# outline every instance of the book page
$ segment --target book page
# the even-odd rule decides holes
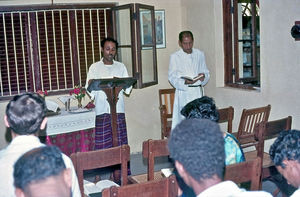
[[[103,189],[108,188],[112,186],[116,186],[119,187],[119,185],[112,181],[108,180],[102,180],[96,183],[96,184],[92,182],[85,180],[84,181],[84,194],[88,195],[92,193],[98,193],[102,191]]]
[[[115,186],[119,187],[119,185],[112,181],[108,180],[102,180],[98,182],[97,181],[96,185],[98,189],[98,191],[101,191],[106,188],[110,188],[111,186]]]
[[[99,188],[92,182],[85,180],[84,181],[84,187],[83,185],[84,189],[84,194],[87,195],[92,194],[90,193],[95,193],[100,192]]]
[[[193,78],[186,76],[182,76],[181,78],[186,80],[193,81]]]
[[[164,168],[162,169],[161,170],[162,174],[166,177],[168,177],[173,174],[173,170],[175,169],[171,168]]]

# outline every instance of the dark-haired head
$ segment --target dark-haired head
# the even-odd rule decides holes
[[[182,164],[191,177],[198,181],[202,181],[216,176],[222,179],[225,160],[224,141],[223,134],[220,129],[218,124],[212,121],[205,119],[185,119],[174,128],[171,133],[168,144],[170,155],[174,160]]]
[[[283,161],[286,160],[292,160],[296,161],[300,163],[300,131],[298,130],[291,130],[287,131],[282,131],[278,137],[275,141],[271,146],[269,151],[270,155],[271,158],[275,165],[276,166],[280,166],[284,169],[286,167]]]
[[[192,101],[185,105],[181,111],[181,114],[186,117],[185,118],[189,119],[194,118],[207,119],[211,120],[215,122],[218,122],[219,118],[219,114],[213,99],[209,97],[205,96],[201,97]]]
[[[19,135],[23,135],[36,134],[40,129],[42,123],[46,115],[47,109],[44,98],[42,98],[39,94],[33,93],[27,93],[15,96],[8,104],[6,108],[6,118],[9,125],[8,125],[13,131],[15,133]]]
[[[118,43],[115,39],[108,37],[106,38],[104,38],[101,42],[101,46],[103,49],[106,42],[111,42],[115,43],[116,49],[118,49]]]
[[[20,194],[24,194],[24,196],[34,196],[38,193],[42,193],[43,196],[64,197],[71,197],[71,170],[66,168],[61,151],[57,147],[53,146],[41,146],[43,147],[36,148],[26,153],[19,158],[14,165],[14,185],[16,188],[16,196],[23,196]]]
[[[179,33],[179,41],[182,42],[183,41],[183,37],[191,37],[191,38],[193,42],[194,38],[193,35],[191,31],[183,31]]]

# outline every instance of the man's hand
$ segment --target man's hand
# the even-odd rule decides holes
[[[93,79],[91,79],[88,81],[88,85],[90,85],[93,81]]]
[[[203,73],[199,73],[197,77],[197,78],[196,82],[197,80],[204,81],[205,78],[205,74]]]
[[[185,84],[190,85],[188,84],[193,84],[199,80],[202,81],[204,81],[205,78],[205,74],[204,73],[200,73],[193,79],[195,80],[191,80],[185,79]]]

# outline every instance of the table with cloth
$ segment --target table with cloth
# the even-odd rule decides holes
[[[84,152],[94,150],[95,138],[95,113],[94,109],[90,110],[84,108],[80,109],[69,111],[62,110],[58,115],[50,116],[48,118],[46,133],[46,143],[50,145],[55,145],[59,147],[63,153],[69,156],[75,152]]]

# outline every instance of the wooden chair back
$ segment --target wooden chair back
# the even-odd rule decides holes
[[[291,116],[287,116],[287,117],[280,119],[275,120],[266,122],[262,122],[258,124],[257,124],[255,129],[256,131],[257,138],[263,140],[259,140],[259,144],[257,150],[257,156],[259,156],[262,160],[262,166],[263,168],[267,168],[273,165],[270,158],[268,153],[264,152],[264,144],[265,140],[273,139],[274,138],[278,137],[279,133],[283,131],[290,130],[291,128],[292,122],[292,118]]]
[[[246,144],[253,142],[255,137],[254,128],[256,123],[259,123],[264,121],[268,121],[269,116],[271,108],[271,104],[266,106],[257,108],[247,109],[243,109],[238,129],[237,138],[243,148],[245,148],[249,146]]]
[[[175,93],[175,89],[173,88],[169,88],[171,89],[159,89],[159,105],[161,121],[161,139],[164,139],[164,137],[168,137],[170,133],[171,129],[172,119],[173,109],[174,97]]]
[[[112,186],[114,187],[104,189],[102,192],[102,197],[129,197],[127,196],[134,197],[142,197],[140,196],[147,197],[176,197],[178,193],[178,187],[175,176],[173,174],[172,176],[158,180],[155,180],[141,183],[137,184],[131,184],[124,186],[118,187]]]
[[[71,158],[75,168],[78,179],[81,195],[84,196],[83,179],[84,179],[83,174],[84,170],[88,170],[106,167],[121,164],[121,171],[122,185],[126,185],[128,181],[128,162],[130,159],[130,149],[129,145],[124,145],[120,146],[111,148],[92,151],[86,152],[79,152],[71,154]]]
[[[167,145],[168,143],[167,139],[161,140],[154,140],[150,139],[148,140],[143,142],[142,153],[143,157],[148,159],[147,174],[147,180],[150,181],[150,180],[154,180],[154,171],[155,157],[168,156],[169,154],[168,147]]]
[[[250,190],[259,190],[260,186],[261,168],[261,158],[257,157],[253,160],[252,160],[240,163],[230,165],[226,166],[224,180],[230,180],[236,183],[240,183],[251,182]]]
[[[222,123],[227,122],[227,132],[232,133],[232,127],[234,115],[234,108],[232,106],[228,106],[230,107],[219,109],[218,108],[219,116],[219,121],[217,122]]]

